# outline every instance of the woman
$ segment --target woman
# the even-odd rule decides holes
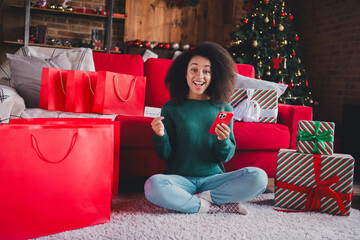
[[[225,173],[223,163],[231,159],[235,150],[235,139],[232,131],[233,121],[228,126],[224,124],[218,125],[215,130],[216,135],[209,134],[209,130],[218,113],[222,111],[232,111],[232,107],[227,102],[233,91],[235,82],[234,63],[227,51],[218,44],[205,42],[193,49],[183,53],[176,58],[168,71],[165,82],[170,92],[171,100],[163,105],[160,117],[154,119],[151,124],[154,134],[154,139],[157,155],[166,162],[166,169],[164,174],[158,174],[151,177],[146,181],[144,188],[146,198],[153,203],[168,209],[187,213],[210,212],[233,212],[247,215],[247,210],[238,203],[264,193],[267,185],[267,174],[259,168],[248,167],[235,171]]]

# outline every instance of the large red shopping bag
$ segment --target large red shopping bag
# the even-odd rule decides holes
[[[96,84],[97,76],[97,72],[84,71],[78,70],[70,70],[67,75],[66,88],[66,105],[65,109],[67,112],[86,113],[91,113],[92,111],[94,99]]]
[[[111,188],[113,164],[113,126],[109,124],[74,124],[60,125],[4,124],[0,126],[0,144],[3,148],[0,152],[0,190],[1,194],[0,201],[0,239],[27,239],[103,223],[109,222],[111,206]]]
[[[42,73],[40,92],[40,96],[39,107],[40,108],[48,110],[52,110],[65,111],[66,97],[66,88],[67,76],[68,70],[53,68],[43,68]]]
[[[105,114],[130,115],[137,116],[143,116],[145,100],[145,96],[146,78],[142,76],[138,76],[116,73],[111,72],[107,71],[98,71],[98,77],[96,87],[94,103],[93,108],[93,112]]]
[[[59,125],[76,124],[110,124],[114,126],[114,150],[113,171],[113,175],[112,192],[113,198],[118,198],[119,176],[119,168],[120,146],[120,121],[113,121],[110,119],[106,119],[84,118],[24,118],[22,119],[10,119],[10,124],[40,124],[38,125],[45,124]]]

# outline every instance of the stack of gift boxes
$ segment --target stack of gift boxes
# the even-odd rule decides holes
[[[328,213],[336,215],[349,215],[350,211],[353,188],[354,159],[352,156],[344,154],[337,154],[333,152],[334,134],[335,124],[330,122],[310,121],[299,121],[297,136],[297,150],[281,149],[278,155],[277,162],[277,169],[275,181],[275,206],[293,210],[281,210],[286,212],[305,211],[316,211]]]

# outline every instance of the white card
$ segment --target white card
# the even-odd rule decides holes
[[[146,117],[155,118],[160,116],[161,114],[161,108],[158,108],[145,106],[144,115]]]

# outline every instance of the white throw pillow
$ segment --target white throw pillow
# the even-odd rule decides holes
[[[279,97],[284,93],[287,88],[287,85],[268,81],[265,80],[252,78],[241,75],[237,73],[237,79],[235,87],[237,89],[259,89],[272,90],[276,90],[278,94],[278,98]]]
[[[71,65],[67,58],[65,54],[61,54],[49,60],[45,60],[35,57],[26,57],[9,54],[6,55],[9,60],[10,69],[12,73],[11,84],[16,89],[20,96],[24,99],[26,107],[31,108],[37,108],[39,105],[40,91],[42,72],[43,67],[50,67],[64,69],[71,69]]]
[[[0,123],[8,123],[10,118],[13,117],[18,117],[22,114],[25,109],[25,106],[24,101],[19,95],[16,91],[16,90],[8,86],[2,85],[0,85]]]
[[[78,48],[70,49],[52,48],[32,46],[27,47],[22,47],[13,55],[32,57],[36,57],[44,60],[48,60],[58,56],[60,54],[64,53],[70,63],[72,70],[76,70],[95,71],[95,69],[92,52],[91,48]],[[9,64],[9,60],[6,60],[0,67],[0,84],[12,86],[11,78],[12,74]]]

